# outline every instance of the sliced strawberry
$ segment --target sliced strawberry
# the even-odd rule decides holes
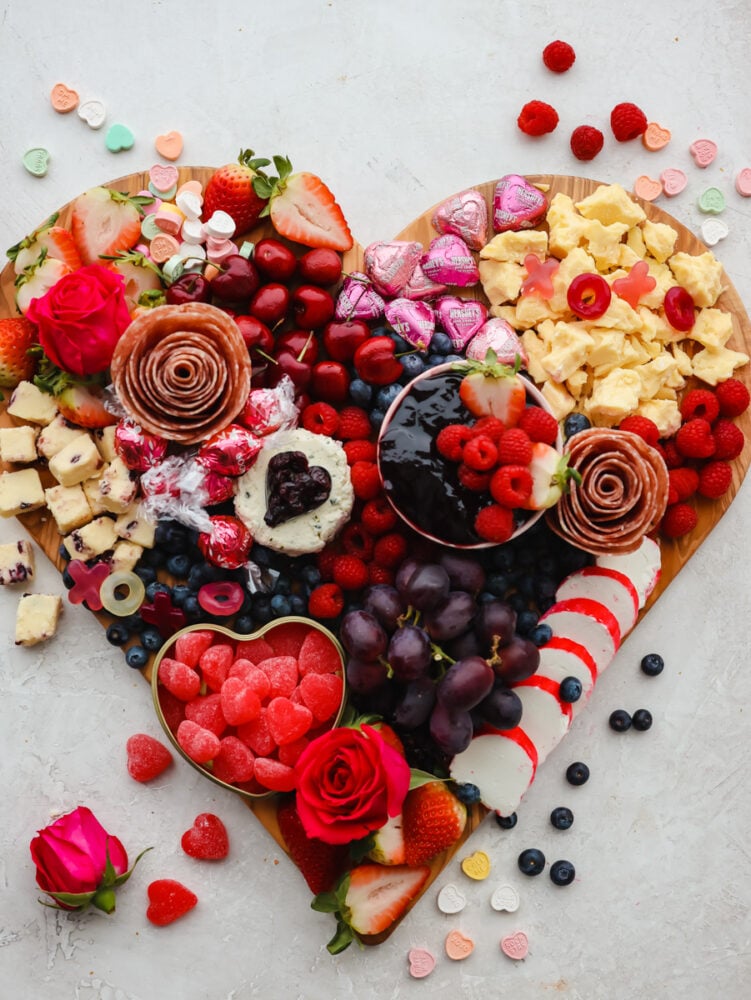
[[[164,286],[159,268],[141,253],[134,251],[123,251],[111,259],[111,268],[123,276],[125,298],[128,310],[132,313],[140,303],[140,299],[143,294],[162,290]]]
[[[302,874],[312,892],[317,894],[331,889],[346,867],[349,859],[349,845],[331,845],[307,836],[293,800],[279,807],[277,815],[278,824],[289,855]]]
[[[368,859],[386,865],[401,865],[405,863],[405,844],[403,828],[403,816],[400,814],[391,818],[379,829],[373,835],[373,846],[368,853]]]
[[[118,418],[105,409],[102,391],[96,386],[72,385],[54,397],[61,415],[72,423],[85,428],[99,428],[117,423]]]
[[[528,500],[519,505],[525,509],[532,510],[546,509],[554,505],[568,487],[569,480],[579,475],[568,467],[568,459],[551,446],[540,442],[534,442],[532,446],[533,457],[529,467],[533,482],[532,492]]]
[[[424,863],[455,843],[465,828],[467,816],[466,808],[447,787],[443,782],[435,781],[410,790],[403,806],[403,823],[405,846],[405,862],[412,866]]]
[[[254,180],[253,187],[259,197],[269,199],[269,204],[262,214],[269,214],[274,226],[279,234],[293,241],[311,247],[327,248],[339,251],[349,250],[353,245],[352,235],[342,211],[330,190],[318,176],[307,172],[292,174],[292,166],[288,158],[275,155],[274,162],[280,176],[273,178],[259,177]]]
[[[49,256],[43,251],[36,263],[25,269],[16,279],[16,304],[21,313],[26,314],[32,300],[41,297],[64,276],[72,272],[64,262]]]
[[[35,362],[33,356],[27,353],[36,339],[36,328],[26,319],[21,317],[0,318],[0,388],[15,388],[21,381],[30,379],[35,369]]]
[[[378,934],[387,929],[404,914],[412,901],[416,898],[431,872],[427,865],[414,868],[403,866],[382,866],[375,864],[364,864],[354,869],[349,876],[349,884],[345,898],[345,905],[350,909],[349,922],[351,929],[359,934],[366,935]]]
[[[7,255],[14,265],[15,274],[20,274],[27,268],[36,263],[43,251],[50,257],[60,260],[68,266],[70,270],[75,270],[83,265],[70,230],[54,225],[58,217],[57,212],[41,226],[7,251]]]
[[[489,350],[484,361],[467,361],[469,371],[460,384],[459,394],[463,403],[470,412],[478,416],[492,416],[500,420],[506,428],[514,427],[518,422],[526,406],[526,392],[524,382],[516,373],[515,369],[499,363],[494,352]]]
[[[141,236],[142,207],[151,200],[138,196],[134,197],[102,187],[94,187],[78,197],[73,203],[71,226],[74,242],[84,265],[98,262],[100,257],[112,257],[133,248]]]
[[[261,215],[267,203],[267,199],[258,195],[254,189],[253,182],[256,177],[264,178],[261,168],[271,163],[268,159],[256,158],[252,150],[241,150],[238,162],[225,165],[216,170],[208,182],[204,193],[203,212],[203,220],[208,220],[215,211],[225,211],[233,220],[236,227],[236,235],[240,235],[252,227]]]

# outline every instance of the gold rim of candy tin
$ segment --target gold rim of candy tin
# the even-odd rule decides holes
[[[303,616],[285,616],[267,623],[250,634],[242,635],[225,626],[205,623],[197,623],[183,628],[174,633],[162,646],[156,656],[152,667],[151,686],[153,703],[159,721],[171,744],[182,758],[203,776],[218,785],[248,800],[266,799],[282,793],[271,791],[260,793],[253,793],[223,781],[212,774],[210,770],[190,758],[179,744],[176,737],[166,722],[159,700],[159,687],[158,674],[160,662],[181,636],[196,631],[213,631],[239,641],[247,641],[253,638],[261,638],[268,632],[284,624],[301,623],[322,633],[332,642],[340,657],[343,683],[341,704],[330,729],[336,728],[339,724],[346,704],[347,693],[344,649],[335,635],[328,629],[314,620]]]

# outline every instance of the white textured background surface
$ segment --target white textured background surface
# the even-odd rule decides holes
[[[488,883],[469,883],[454,863],[384,946],[331,959],[325,949],[331,918],[310,911],[303,880],[239,800],[219,794],[183,764],[145,787],[127,777],[124,741],[137,730],[160,735],[147,688],[83,609],[67,605],[60,632],[47,646],[16,650],[12,638],[17,592],[0,592],[0,763],[3,790],[0,835],[0,996],[45,1000],[321,1000],[328,998],[564,997],[585,1000],[746,998],[751,980],[749,741],[751,602],[748,594],[751,492],[747,482],[720,525],[621,651],[566,740],[544,765],[511,833],[486,822],[471,844],[488,852],[495,868]],[[10,246],[59,206],[90,186],[153,164],[155,136],[176,127],[186,136],[181,163],[220,165],[248,144],[261,153],[288,152],[297,168],[317,171],[335,191],[361,244],[391,237],[424,209],[456,190],[508,172],[579,173],[567,141],[572,127],[585,122],[604,128],[606,148],[588,169],[589,175],[630,186],[638,175],[678,165],[690,176],[686,192],[661,204],[696,231],[702,220],[695,200],[712,183],[725,191],[730,236],[715,249],[745,301],[751,304],[751,202],[734,194],[733,178],[751,159],[748,99],[751,16],[746,0],[617,3],[593,2],[279,0],[275,3],[135,0],[127,4],[7,0],[0,4],[0,67],[4,98],[0,112],[0,247]],[[116,916],[65,917],[39,906],[27,844],[37,827],[85,802],[132,852],[155,844],[119,897]],[[48,105],[48,93],[58,80],[106,103],[110,121],[121,121],[137,135],[133,150],[116,156],[75,115],[57,116]],[[616,144],[608,131],[609,110],[621,100],[633,100],[674,135],[667,149],[651,155],[638,143]],[[178,877],[197,892],[201,903],[188,917],[163,930],[147,924],[145,886],[157,877]],[[179,837],[201,810],[217,812],[230,830],[231,857],[215,865],[194,861],[180,851]],[[578,880],[567,890],[517,874],[514,858],[528,845],[575,862]],[[557,133],[528,141],[514,127],[518,109],[530,98],[549,100],[562,114]],[[651,732],[617,737],[606,726],[615,707],[651,709],[656,721]],[[578,62],[566,76],[552,76],[539,62],[542,47],[557,36],[574,44]],[[462,885],[470,904],[456,919],[438,914],[435,893],[449,879]],[[436,972],[424,982],[409,979],[405,954],[419,944],[438,955]],[[475,938],[475,953],[455,965],[442,954],[443,938],[453,926]],[[494,884],[515,883],[523,899],[517,915],[497,914],[488,905]],[[512,964],[498,951],[499,938],[518,928],[529,934],[527,961]],[[54,156],[47,178],[35,180],[21,168],[21,154],[37,144]],[[719,143],[718,160],[704,172],[693,166],[687,146],[701,136]],[[589,762],[593,778],[579,790],[566,785],[562,771],[575,758]],[[637,664],[648,651],[661,651],[668,666],[658,679],[643,678]],[[571,806],[576,824],[563,834],[547,823],[552,806]],[[57,573],[40,557],[37,591],[62,592]],[[0,541],[21,536],[13,522],[0,524]]]

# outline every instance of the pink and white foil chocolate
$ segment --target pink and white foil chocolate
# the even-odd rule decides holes
[[[546,215],[548,204],[545,195],[537,188],[532,185],[522,176],[511,174],[500,178],[495,187],[493,202],[493,227],[496,232],[532,228]]]
[[[384,313],[385,303],[381,295],[376,291],[367,275],[361,272],[353,272],[345,277],[335,305],[335,317],[340,320],[360,319],[364,320],[380,318]]]
[[[418,350],[425,351],[428,347],[435,331],[435,314],[432,308],[426,303],[401,297],[388,302],[386,306],[386,318],[397,334]]]
[[[448,286],[437,283],[428,277],[425,273],[420,263],[418,263],[413,272],[403,291],[403,296],[410,299],[419,300],[432,299],[448,291]]]
[[[456,296],[443,296],[436,304],[436,313],[442,329],[449,337],[454,348],[458,351],[463,351],[484,325],[488,314],[487,307],[479,301],[462,299]]]
[[[472,250],[479,250],[488,242],[489,217],[487,204],[482,194],[475,190],[468,190],[449,197],[437,207],[432,218],[432,224],[439,233],[458,235]]]
[[[513,366],[518,355],[521,359],[522,367],[526,368],[528,364],[528,356],[523,344],[515,331],[506,320],[498,318],[490,318],[471,341],[466,352],[466,357],[481,361],[484,360],[488,351],[492,349],[498,362]]]
[[[424,272],[432,280],[442,284],[463,287],[474,285],[479,281],[479,272],[477,264],[467,244],[458,235],[446,234],[431,241],[428,251],[423,254],[420,262]]]
[[[381,241],[372,243],[364,250],[364,262],[366,275],[373,283],[377,292],[385,296],[394,297],[401,295],[423,252],[422,245],[417,242],[396,240],[387,242]]]

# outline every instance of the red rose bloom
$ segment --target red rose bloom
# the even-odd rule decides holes
[[[343,727],[334,729],[312,741],[301,754],[295,767],[298,813],[308,835],[330,844],[344,844],[361,839],[384,825],[389,818],[399,814],[410,784],[410,769],[404,758],[384,741],[379,733],[370,726],[363,725],[361,730]]]
[[[89,376],[103,371],[108,367],[118,340],[130,322],[130,315],[126,304],[123,277],[102,265],[92,264],[64,276],[44,295],[31,301],[26,317],[38,327],[38,339],[47,357],[57,366],[67,372],[80,376]]]

